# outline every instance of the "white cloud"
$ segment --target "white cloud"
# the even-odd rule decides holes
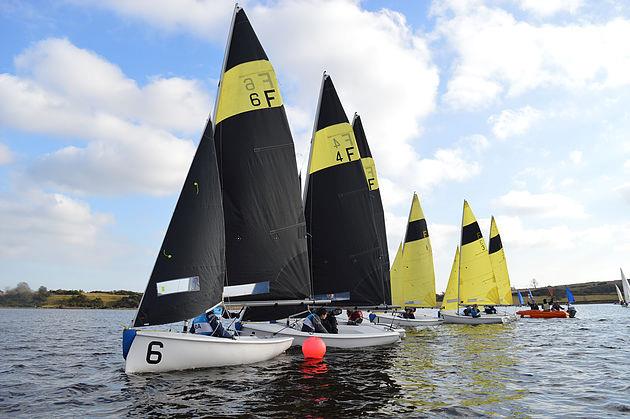
[[[436,185],[444,180],[461,181],[467,180],[481,172],[481,166],[476,162],[467,161],[463,156],[463,149],[455,148],[453,149],[438,149],[434,154],[433,158],[424,158],[417,162],[417,177],[415,181],[419,189],[424,191],[429,190]]]
[[[583,160],[583,155],[582,151],[578,150],[575,150],[569,153],[569,159],[574,165],[578,165],[582,164]]]
[[[576,13],[582,5],[582,0],[516,0],[521,9],[541,17],[548,17],[558,13],[564,12],[572,14]]]
[[[536,89],[549,88],[560,88],[569,91],[613,89],[630,85],[630,44],[624,41],[630,37],[630,20],[616,18],[604,23],[594,23],[583,20],[563,25],[537,25],[521,20],[504,10],[477,3],[474,7],[463,7],[457,2],[444,1],[432,9],[437,17],[436,31],[457,54],[453,64],[453,74],[447,85],[444,102],[457,109],[473,109],[487,106],[499,100],[504,96],[515,97]]]
[[[140,89],[135,81],[125,77],[120,69],[92,52],[80,49],[64,39],[47,39],[36,44],[16,58],[17,75],[0,74],[0,123],[22,130],[79,139],[83,144],[65,147],[40,158],[30,170],[37,178],[67,190],[93,194],[100,193],[113,194],[135,192],[158,194],[171,193],[179,188],[194,152],[193,141],[180,139],[174,132],[196,133],[201,130],[210,101],[197,82],[178,78],[156,78]],[[36,124],[32,116],[37,115]]]
[[[513,110],[510,109],[504,110],[498,115],[493,115],[489,117],[488,121],[492,126],[492,131],[496,138],[501,139],[506,139],[515,136],[525,134],[531,127],[534,124],[542,118],[542,112],[529,106],[524,107],[519,109]]]
[[[461,139],[459,142],[462,145],[468,146],[477,153],[480,153],[488,148],[490,144],[488,140],[484,135],[478,134],[472,134],[474,135],[467,136]]]
[[[0,166],[8,164],[12,162],[13,160],[13,154],[9,148],[9,147],[4,144],[0,143]]]
[[[103,229],[113,222],[113,217],[107,214],[93,212],[87,204],[64,195],[46,193],[39,190],[20,190],[20,193],[9,193],[0,195],[0,235],[2,239],[0,250],[0,258],[22,257],[31,260],[51,260],[67,262],[69,260],[80,263],[87,260],[94,260],[107,256],[94,251],[104,248]]]
[[[615,191],[619,193],[624,200],[629,203],[630,203],[630,183],[625,183],[615,188]]]
[[[587,217],[582,204],[566,196],[555,193],[550,193],[534,194],[524,190],[513,190],[493,201],[494,205],[510,214],[519,215],[536,216],[546,218],[557,218],[578,219]]]

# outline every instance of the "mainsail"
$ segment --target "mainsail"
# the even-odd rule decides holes
[[[617,293],[619,301],[619,303],[623,303],[624,301],[623,295],[622,294],[618,286],[615,283],[615,286]]]
[[[372,220],[378,236],[380,251],[380,260],[382,280],[387,284],[390,282],[389,261],[386,227],[383,207],[376,168],[363,126],[362,121],[359,115],[355,113],[352,123],[353,130],[361,159],[362,165],[369,191],[370,202],[372,213]]]
[[[134,321],[134,327],[171,323],[191,318],[201,313],[209,307],[221,301],[222,297],[225,268],[224,261],[225,240],[220,185],[212,133],[212,123],[208,121],[182,189],[147,286]]]
[[[459,298],[460,304],[467,305],[471,304],[488,305],[495,305],[500,304],[499,295],[486,244],[476,219],[467,201],[464,201],[462,223],[461,243],[459,273]]]
[[[456,250],[446,290],[443,299],[441,309],[446,310],[458,310],[458,281],[459,263],[460,256],[459,247],[457,247]]]
[[[621,268],[620,268],[622,287],[624,300],[626,303],[630,303],[630,285]]]
[[[436,306],[435,279],[432,249],[425,217],[417,195],[414,193],[412,200],[402,252],[402,259],[399,273],[390,279],[402,292],[393,299],[393,304],[399,306],[432,307]]]
[[[222,189],[226,240],[226,286],[248,288],[252,294],[235,300],[273,300],[302,299],[310,295],[310,286],[305,223],[300,194],[300,189],[293,142],[275,72],[244,11],[236,6],[219,88],[215,113],[216,125],[214,138]]]
[[[495,277],[499,296],[500,305],[513,305],[513,301],[510,280],[508,272],[505,254],[497,225],[494,216],[491,219],[489,246],[489,254],[491,263]]]
[[[305,189],[305,210],[314,298],[332,300],[345,305],[371,306],[391,303],[388,276],[383,268],[383,251],[375,225],[370,194],[353,129],[348,120],[329,74],[324,74],[315,121]]]

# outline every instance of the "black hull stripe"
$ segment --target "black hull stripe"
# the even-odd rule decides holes
[[[483,237],[477,221],[474,222],[462,228],[462,237],[461,242],[462,246],[469,244],[478,240]]]
[[[498,236],[491,237],[489,243],[489,253],[492,254],[496,252],[497,252],[503,248],[501,240],[500,235],[496,235]]]
[[[405,237],[405,243],[414,241],[429,237],[426,220],[422,218],[421,220],[411,221],[408,225]]]

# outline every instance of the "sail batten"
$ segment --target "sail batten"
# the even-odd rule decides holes
[[[268,284],[268,288],[257,288],[266,291],[247,296],[229,298],[231,301],[254,300],[300,300],[310,296],[310,285],[305,224],[293,141],[275,71],[243,9],[237,7],[227,45],[224,67],[218,91],[215,114],[216,124],[214,137],[222,191],[226,237],[226,288],[259,283]]]
[[[380,221],[375,219],[375,210],[382,212],[382,205],[373,198],[366,176],[354,131],[348,120],[330,76],[324,73],[320,94],[309,158],[309,163],[305,185],[305,211],[313,289],[313,296],[343,296],[343,300],[334,303],[341,305],[371,306],[390,303],[388,259],[386,251],[385,239],[379,235]],[[384,219],[382,225],[384,237]]]

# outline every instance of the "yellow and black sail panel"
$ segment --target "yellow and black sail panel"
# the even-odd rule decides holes
[[[384,234],[384,218],[380,220],[376,214],[382,211],[382,205],[378,205],[367,184],[353,130],[348,120],[330,76],[324,73],[315,122],[309,161],[309,171],[305,188],[305,209],[314,296],[343,295],[349,298],[342,304],[371,306],[391,303],[389,279],[389,266],[386,241]],[[379,234],[381,221],[383,232]]]
[[[315,131],[312,142],[309,164],[309,174],[331,167],[357,161],[361,159],[352,127],[349,123],[331,79],[329,75],[324,74],[323,79]]]
[[[405,306],[428,307],[436,306],[435,280],[433,256],[427,226],[418,196],[414,193],[412,200],[404,242],[402,268],[404,280],[402,286]]]
[[[454,258],[447,286],[443,299],[441,307],[444,310],[457,310],[459,305],[458,302],[458,289],[459,267],[460,263],[459,260],[460,256],[459,247],[457,247]]]
[[[496,222],[493,216],[491,219],[489,247],[489,254],[491,262],[497,285],[501,305],[512,305],[513,301],[511,287],[505,254]]]
[[[492,305],[500,304],[500,300],[496,282],[486,244],[476,219],[467,201],[464,201],[462,221],[459,279],[459,292],[460,304],[469,304]]]
[[[217,100],[215,133],[214,137],[223,194],[226,236],[227,289],[247,289],[268,291],[260,294],[234,298],[234,300],[267,300],[300,299],[310,296],[310,288],[305,223],[300,194],[300,188],[293,140],[273,68],[243,9],[236,7]]]
[[[281,107],[283,104],[275,72],[250,23],[243,9],[236,7],[231,36],[228,45],[225,62],[220,84],[215,117],[215,124],[219,123],[227,118],[246,112],[269,108]]]
[[[356,112],[353,119],[352,125],[360,156],[367,183],[371,191],[372,190],[377,190],[379,187],[377,172],[375,164],[370,149],[360,116]]]

